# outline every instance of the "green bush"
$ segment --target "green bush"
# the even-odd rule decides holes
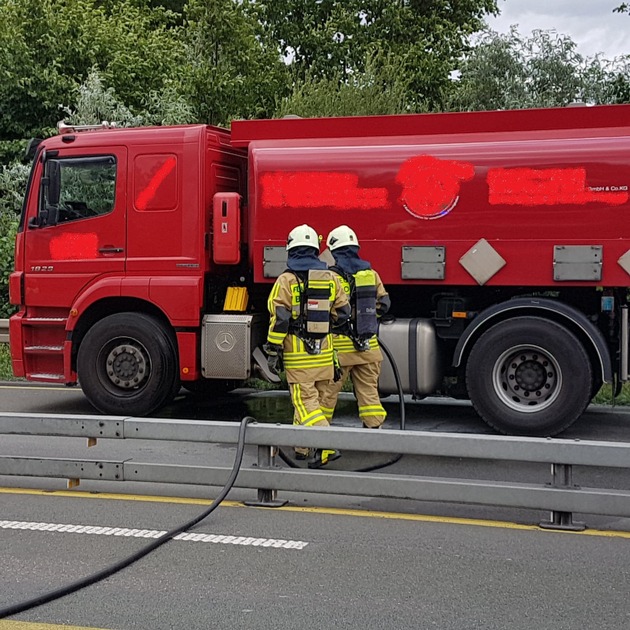
[[[7,381],[16,380],[13,374],[11,363],[10,353],[8,344],[2,343],[0,345],[0,381]]]
[[[14,268],[14,257],[15,237],[18,225],[18,220],[30,168],[20,163],[13,163],[7,166],[0,166],[0,318],[8,318],[16,310],[9,303],[8,287],[9,277]]]
[[[7,318],[15,311],[15,307],[9,303],[9,277],[14,268],[14,249],[15,237],[18,223],[16,219],[4,215],[0,217],[0,318]]]

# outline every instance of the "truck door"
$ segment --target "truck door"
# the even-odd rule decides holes
[[[199,253],[200,231],[198,205],[198,180],[199,160],[197,152],[190,156],[186,154],[187,146],[180,142],[166,145],[154,144],[149,147],[131,147],[129,156],[132,178],[129,184],[130,201],[127,222],[128,234],[127,269],[131,274],[168,275],[186,270],[199,268]]]
[[[37,208],[29,207],[29,220],[26,226],[25,251],[25,274],[24,295],[27,312],[34,307],[70,307],[83,287],[101,275],[122,273],[125,268],[126,243],[125,220],[126,192],[126,149],[122,147],[108,148],[96,154],[82,149],[64,149],[52,152],[43,161],[41,183],[38,198],[30,200]]]

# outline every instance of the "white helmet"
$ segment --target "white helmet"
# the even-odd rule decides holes
[[[349,227],[345,225],[341,225],[334,229],[328,234],[327,241],[327,245],[330,251],[333,251],[341,247],[348,246],[360,246],[356,233]]]
[[[309,246],[314,248],[319,252],[319,238],[315,230],[311,227],[305,224],[293,228],[289,234],[287,240],[286,251],[301,246]]]

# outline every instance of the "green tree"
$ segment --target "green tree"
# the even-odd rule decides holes
[[[97,68],[92,68],[87,78],[78,89],[78,96],[73,104],[62,108],[66,115],[65,122],[78,125],[87,124],[98,124],[104,121],[113,121],[119,126],[128,127],[155,124],[159,125],[182,124],[195,122],[194,115],[191,107],[185,100],[182,95],[178,94],[173,86],[168,86],[160,92],[152,91],[144,100],[142,109],[136,113],[132,112],[120,99],[113,88],[105,86],[103,77]]]
[[[172,23],[172,13],[161,8],[153,9],[131,0],[120,0],[108,7],[99,5],[96,0],[12,0],[0,3],[0,66],[2,73],[0,84],[0,140],[22,138],[38,134],[41,129],[53,127],[59,118],[59,105],[74,102],[80,84],[86,79],[91,68],[98,67],[107,85],[111,86],[128,108],[141,108],[149,92],[162,90],[174,81],[183,50],[179,37],[179,28]]]
[[[288,62],[296,80],[304,80],[308,77],[343,81],[365,70],[366,60],[377,51],[387,59],[392,55],[401,61],[407,84],[407,100],[414,109],[440,108],[449,86],[449,72],[455,68],[456,61],[467,47],[467,37],[482,28],[484,15],[497,12],[496,0],[367,0],[323,0],[316,2],[309,0],[251,0],[243,4],[248,11],[256,13],[267,38],[276,45]]]
[[[234,0],[189,0],[185,13],[185,58],[179,69],[178,91],[192,107],[196,118],[201,122],[226,125],[234,117],[260,117],[272,115],[277,99],[288,91],[286,66],[282,62],[278,50],[264,45],[260,25],[252,15],[247,13],[242,2]]]
[[[297,81],[290,95],[281,101],[274,116],[297,115],[303,117],[347,116],[360,115],[379,115],[404,113],[407,109],[407,96],[408,88],[400,59],[382,59],[377,55],[373,55],[367,61],[365,70],[343,79],[339,74],[331,78],[307,76],[305,79]]]
[[[596,103],[620,102],[614,97],[613,83],[621,70],[620,61],[612,62],[598,57],[584,57],[577,52],[577,44],[568,36],[551,31],[534,31],[531,37],[522,38],[513,26],[509,34],[501,34],[491,31],[483,32],[476,44],[463,58],[459,66],[460,76],[454,83],[455,88],[448,102],[448,108],[452,110],[480,110],[564,106],[573,102]]]

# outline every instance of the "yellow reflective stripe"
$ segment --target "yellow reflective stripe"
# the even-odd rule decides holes
[[[387,415],[384,409],[381,405],[373,405],[367,406],[359,407],[359,417],[371,416],[384,417]]]
[[[276,282],[273,286],[267,301],[267,305],[270,316],[270,318],[267,341],[272,344],[281,345],[286,335],[286,333],[273,332],[277,321],[276,310],[274,302],[278,295],[280,290],[280,283]]]
[[[323,464],[327,463],[328,459],[336,453],[336,451],[331,449],[323,449],[321,453],[321,459]]]
[[[349,337],[342,335],[337,336],[333,337],[333,343],[334,347],[338,352],[342,353],[357,352],[352,341]],[[369,339],[369,345],[370,349],[378,349],[379,347],[378,341],[376,336],[374,336]]]
[[[355,284],[357,286],[376,286],[376,277],[374,271],[370,269],[365,269],[367,270],[362,270],[354,274]]]
[[[290,288],[292,296],[292,304],[295,306],[300,304],[301,299],[302,287],[302,283],[291,283]]]
[[[334,412],[334,408],[330,408],[324,407],[322,405],[321,409],[327,421],[328,419],[329,421],[332,417]]]
[[[319,354],[310,354],[304,350],[299,351],[295,352],[285,352],[284,355],[285,361],[289,360],[293,360],[307,358],[323,358],[332,363],[334,349],[330,348],[325,350],[324,350]]]
[[[301,350],[285,352],[285,358],[298,357],[325,357],[332,360],[334,352],[333,347],[325,349],[319,354],[311,354],[305,351],[302,346]]]
[[[268,310],[272,316],[275,311],[274,302],[275,299],[278,295],[280,288],[280,283],[275,283],[271,291],[267,301]]]
[[[302,426],[308,427],[318,423],[326,420],[325,416],[321,413],[318,413],[318,415],[312,419],[308,421],[302,423]]]
[[[343,336],[333,337],[333,342],[334,348],[338,351],[343,353],[347,352],[351,352],[356,351],[352,342],[349,337]]]
[[[301,397],[301,388],[299,384],[295,384],[292,388],[292,400],[297,413],[300,418],[306,417],[307,412]]]
[[[303,416],[303,423],[309,423],[314,419],[319,418],[320,420],[323,415],[320,409],[317,409]]]
[[[310,426],[327,419],[319,408],[309,413],[306,409],[301,394],[301,387],[298,383],[292,386],[292,400],[296,411],[300,421],[299,423],[303,426]]]
[[[298,424],[307,427],[322,421],[327,419],[326,418],[319,408],[314,410],[316,411],[307,412],[302,399],[300,385],[295,385],[293,389],[294,394],[293,401],[299,420]]]
[[[312,359],[310,360],[296,359],[289,361],[285,359],[284,363],[285,369],[305,369],[327,367],[332,367],[332,362],[319,359],[317,360]]]
[[[342,276],[339,276],[340,283],[343,289],[345,294],[349,296],[351,291],[350,287],[350,283]]]

